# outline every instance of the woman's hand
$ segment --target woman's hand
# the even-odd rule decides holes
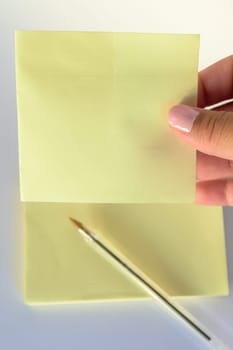
[[[227,105],[210,111],[202,108],[219,102],[233,98],[233,55],[232,55],[210,66],[199,73],[198,100],[198,108],[183,105],[179,105],[172,107],[169,113],[169,123],[177,136],[197,150],[197,172],[196,195],[196,202],[201,204],[224,205],[233,205],[233,101]]]

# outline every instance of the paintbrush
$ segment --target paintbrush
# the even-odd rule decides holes
[[[216,337],[210,334],[200,322],[194,319],[194,317],[178,304],[171,300],[167,294],[158,287],[157,288],[144,278],[143,273],[137,270],[127,262],[126,263],[127,259],[123,259],[115,253],[104,243],[99,239],[95,233],[90,230],[77,220],[73,218],[69,218],[74,225],[82,236],[95,247],[108,258],[109,258],[125,272],[131,278],[146,292],[154,299],[162,304],[172,314],[178,319],[191,329],[196,335],[200,337],[211,345],[213,349],[228,349],[228,347],[220,342]]]

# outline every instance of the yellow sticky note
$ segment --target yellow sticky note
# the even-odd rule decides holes
[[[135,202],[193,202],[195,189],[195,154],[172,134],[167,122],[167,111],[173,104],[184,102],[195,105],[196,99],[199,35],[85,32],[74,32],[18,31],[16,35],[16,65],[20,169],[21,199],[25,201],[58,202],[110,202],[114,203]]]
[[[65,302],[91,300],[141,298],[148,296],[120,270],[95,251],[90,243],[86,242],[69,221],[69,216],[80,220],[91,229],[128,260],[149,279],[172,296],[199,295],[223,295],[228,293],[228,287],[224,238],[222,216],[222,209],[218,207],[206,207],[189,204],[78,204],[48,203],[24,203],[25,227],[25,302],[30,303]]]

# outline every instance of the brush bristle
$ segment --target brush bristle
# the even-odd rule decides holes
[[[69,217],[69,219],[72,223],[72,224],[78,228],[83,228],[83,224],[79,221],[71,217]]]

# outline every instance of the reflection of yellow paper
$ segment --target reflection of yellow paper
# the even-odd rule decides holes
[[[221,208],[179,204],[180,205],[132,204],[87,204],[25,203],[25,297],[27,303],[45,302],[57,302],[87,300],[147,297],[143,291],[114,266],[107,261],[93,249],[92,245],[84,240],[69,221],[68,216],[78,218],[95,231],[120,253],[124,255],[149,278],[171,295],[225,295],[228,291],[222,215]]]
[[[194,152],[172,135],[167,123],[167,111],[170,106],[183,100],[195,105],[197,78],[199,35],[167,34],[114,33],[72,32],[48,32],[18,31],[16,35],[16,56],[17,94],[19,121],[19,136],[21,195],[22,201],[66,202],[192,202],[194,198],[195,171]]]

